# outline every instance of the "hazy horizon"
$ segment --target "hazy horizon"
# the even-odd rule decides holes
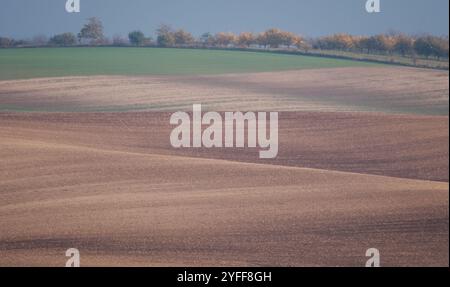
[[[215,33],[222,31],[238,33],[243,31],[260,32],[273,27],[312,37],[344,32],[349,34],[370,35],[392,31],[398,31],[414,35],[427,33],[441,36],[449,34],[449,0],[399,0],[393,1],[381,0],[382,13],[370,14],[365,11],[365,0],[344,0],[340,1],[320,0],[248,0],[244,2],[236,0],[221,1],[217,0],[176,0],[154,1],[136,0],[132,1],[118,0],[81,0],[81,13],[68,14],[65,10],[65,0],[43,0],[39,1],[15,0],[0,0],[0,36],[19,38],[30,38],[37,35],[49,36],[65,32],[77,33],[88,18],[95,16],[102,20],[105,28],[105,35],[109,37],[116,35],[126,36],[131,30],[141,30],[147,35],[153,36],[156,28],[163,23],[168,24],[176,28],[183,28],[198,36],[205,32]]]

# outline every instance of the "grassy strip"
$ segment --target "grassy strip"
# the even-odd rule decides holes
[[[44,48],[22,49],[0,49],[0,80],[39,78],[46,77],[77,76],[106,75],[183,75],[263,72],[306,69],[371,66],[376,64],[368,62],[326,57],[314,57],[307,55],[299,55],[280,53],[260,53],[260,51],[239,51],[208,49],[131,48],[103,47],[74,47],[70,48]]]

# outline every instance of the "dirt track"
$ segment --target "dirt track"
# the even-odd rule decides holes
[[[289,107],[297,112],[280,112],[280,152],[277,161],[258,161],[256,151],[242,150],[172,150],[169,145],[168,112],[86,113],[0,113],[0,266],[45,265],[64,266],[65,250],[72,247],[80,248],[82,265],[131,265],[166,266],[202,265],[299,266],[364,266],[366,248],[380,248],[383,266],[448,266],[449,243],[448,238],[448,115],[435,116],[419,114],[443,114],[439,104],[448,104],[448,87],[441,86],[448,78],[448,73],[407,69],[402,74],[385,71],[387,76],[413,83],[424,81],[413,89],[417,95],[409,98],[405,93],[410,89],[399,82],[383,85],[377,89],[370,87],[352,96],[362,101],[371,89],[378,100],[368,103],[377,113],[341,112],[346,109],[360,111],[354,101],[328,102],[333,89],[345,95],[359,84],[348,77],[340,90],[330,82],[310,81],[330,77],[329,71],[311,71],[310,80],[299,83],[297,72],[272,75],[274,82],[253,83],[260,75],[211,77],[206,83],[197,78],[197,88],[187,91],[186,87],[195,85],[194,78],[177,78],[187,98],[183,105],[195,100],[195,92],[202,91],[220,95],[228,87],[241,92],[242,109],[252,108],[251,95],[266,95],[261,103],[253,104],[254,109],[270,106],[275,109]],[[181,98],[146,97],[146,92],[157,95],[168,93],[161,87],[143,91],[136,77],[127,81],[136,88],[125,100],[119,97],[121,86],[117,91],[103,78],[89,88],[65,90],[60,88],[75,80],[48,80],[48,86],[39,81],[0,82],[0,106],[31,107],[64,111],[68,107],[87,111],[91,106],[104,107],[106,102],[123,108],[135,103],[142,106],[150,103],[177,100]],[[318,96],[321,86],[324,99],[314,103],[301,97],[285,102],[290,90],[297,94],[309,83]],[[408,115],[398,115],[384,109],[390,92],[395,95],[391,107]],[[225,96],[216,106],[227,110],[235,105]],[[381,70],[369,70],[366,75],[383,74]],[[263,89],[264,85],[274,87],[274,91]],[[304,110],[302,103],[312,103]],[[173,104],[163,109],[177,109]]]

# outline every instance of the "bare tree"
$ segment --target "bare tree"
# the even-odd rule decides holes
[[[83,27],[78,35],[78,38],[81,44],[83,41],[87,41],[89,44],[94,45],[102,44],[105,38],[103,32],[103,25],[101,21],[97,18],[93,17],[88,19],[88,21]]]
[[[236,36],[233,33],[229,32],[220,32],[215,35],[215,44],[220,47],[227,47],[230,45],[234,44],[236,40]]]
[[[195,38],[193,37],[191,33],[184,31],[186,30],[180,29],[173,33],[174,41],[175,39],[175,44],[180,46],[184,46],[193,44],[195,42]]]
[[[403,56],[409,55],[413,55],[414,53],[414,42],[413,38],[403,34],[400,34],[395,37],[394,51],[399,53]]]
[[[254,44],[256,43],[256,36],[252,33],[248,32],[244,32],[240,34],[239,34],[237,38],[237,44],[242,47],[249,47]]]
[[[172,29],[169,25],[163,24],[161,24],[156,31],[157,35],[157,42],[158,46],[165,47],[170,47],[175,45],[175,40],[174,33]]]

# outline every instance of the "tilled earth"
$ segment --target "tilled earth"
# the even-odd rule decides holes
[[[242,75],[134,78],[116,77],[47,79],[0,82],[0,202],[0,266],[65,266],[67,248],[79,248],[82,266],[186,266],[364,266],[366,249],[374,247],[380,249],[382,266],[448,266],[448,172],[449,149],[448,124],[448,73],[405,68],[346,68]],[[259,160],[258,149],[173,149],[169,144],[171,110],[189,110],[194,103],[205,103],[205,109],[228,110],[276,110],[280,112],[280,149],[276,160]]]

